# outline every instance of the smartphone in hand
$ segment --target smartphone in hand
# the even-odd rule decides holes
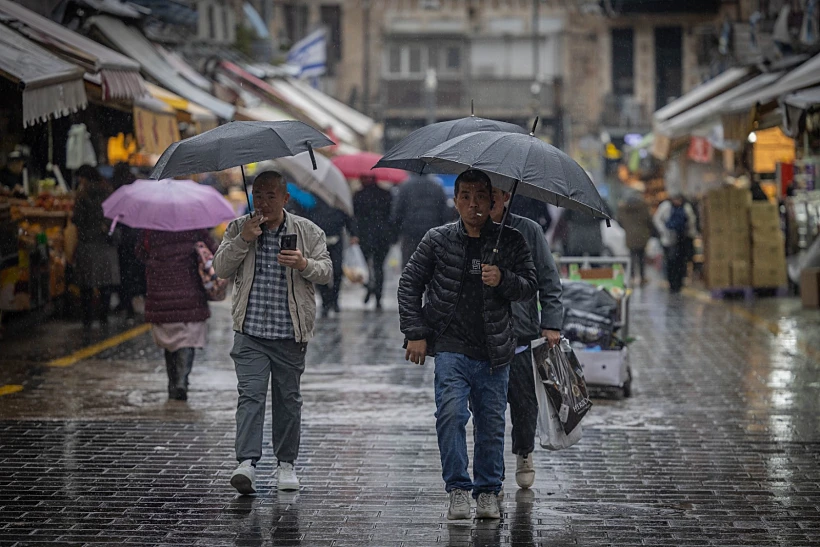
[[[280,241],[280,251],[291,250],[296,250],[297,246],[297,234],[286,234],[281,236]]]

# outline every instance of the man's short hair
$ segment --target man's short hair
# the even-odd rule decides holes
[[[254,180],[254,184],[271,182],[269,183],[273,183],[275,188],[287,190],[287,183],[283,174],[274,170],[269,170],[258,174]]]
[[[483,171],[476,169],[469,169],[459,174],[455,181],[454,190],[454,195],[458,196],[460,184],[463,182],[466,183],[485,183],[488,191],[492,197],[492,182],[488,175]]]

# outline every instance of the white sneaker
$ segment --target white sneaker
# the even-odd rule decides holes
[[[476,519],[500,519],[501,517],[498,496],[494,493],[485,492],[480,494],[477,499],[476,514]]]
[[[519,487],[525,489],[529,488],[533,485],[535,477],[535,472],[532,459],[532,455],[531,453],[525,456],[517,455],[516,481]]]
[[[299,490],[300,486],[299,480],[291,463],[281,462],[277,468],[278,486],[277,485],[278,490],[291,491]]]
[[[242,462],[234,471],[231,476],[230,483],[241,495],[248,495],[256,493],[256,484],[255,469],[252,464],[252,460],[248,459]]]
[[[450,500],[450,504],[447,516],[448,520],[454,520],[469,519],[470,517],[471,508],[469,492],[458,489],[454,489],[449,494]]]

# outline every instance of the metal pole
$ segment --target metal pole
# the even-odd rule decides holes
[[[240,165],[243,181],[243,188],[246,195],[247,202],[248,206],[248,213],[252,215],[253,211],[249,194],[246,183],[246,179],[245,174],[244,165]]]
[[[540,0],[533,0],[533,34],[532,38],[533,52],[533,78],[534,82],[539,82],[540,74],[540,39],[539,35],[540,15]]]
[[[370,26],[371,4],[370,0],[362,0],[363,12],[363,52],[362,75],[363,79],[362,86],[362,112],[368,116],[370,113],[370,70]]]

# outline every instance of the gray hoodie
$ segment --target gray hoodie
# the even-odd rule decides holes
[[[520,344],[540,338],[543,329],[560,331],[563,323],[562,290],[559,273],[540,225],[532,220],[511,213],[508,218],[508,225],[520,232],[530,248],[536,270],[538,283],[538,295],[525,302],[516,302],[512,303],[514,332]],[[542,309],[539,315],[538,307],[539,301]]]

